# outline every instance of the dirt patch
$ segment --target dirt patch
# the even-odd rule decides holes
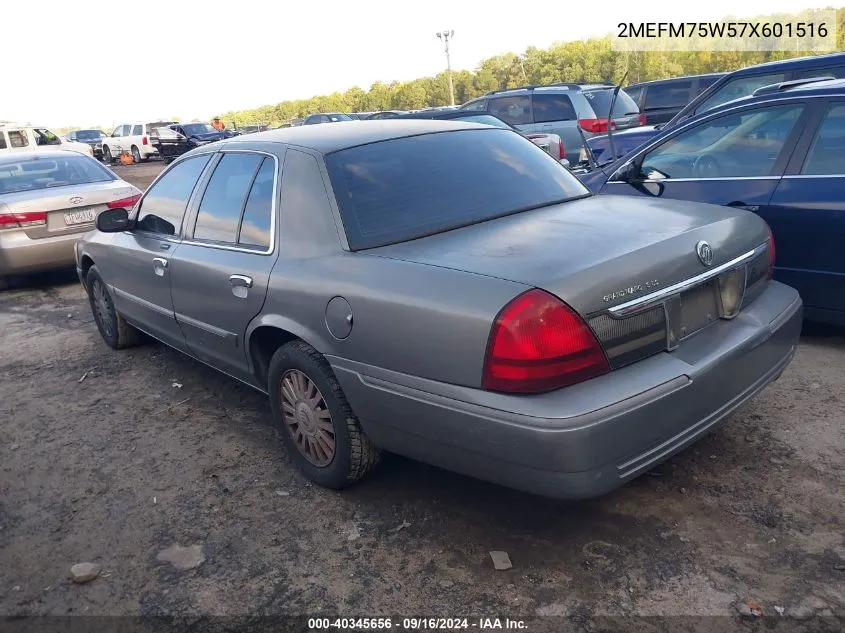
[[[533,497],[394,457],[358,487],[339,494],[311,486],[292,468],[270,423],[265,397],[155,342],[124,352],[111,352],[98,337],[83,291],[72,279],[41,277],[33,285],[0,294],[0,469],[0,614],[311,614],[325,612],[366,615],[578,615],[733,614],[750,599],[772,616],[776,605],[789,613],[842,613],[845,608],[845,406],[845,342],[838,334],[805,336],[795,361],[780,380],[736,414],[728,424],[653,473],[600,500],[567,504]],[[103,565],[99,577],[81,586],[70,581],[70,567],[80,561]],[[494,571],[490,550],[507,551],[513,568]],[[172,564],[173,545],[190,549],[191,565]]]

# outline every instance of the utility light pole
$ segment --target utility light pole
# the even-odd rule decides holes
[[[444,30],[437,33],[436,34],[438,38],[444,41],[447,64],[449,87],[451,105],[454,106],[455,102],[453,82],[450,57],[449,44],[450,38],[454,37],[454,30]]]

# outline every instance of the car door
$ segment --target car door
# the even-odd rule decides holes
[[[845,99],[819,104],[820,125],[808,127],[784,176],[778,186],[769,205],[762,214],[774,231],[776,247],[776,278],[798,289],[807,307],[809,317],[814,309],[821,312],[818,316],[845,324],[845,222]]]
[[[190,352],[203,361],[237,378],[249,380],[248,359],[244,345],[244,337],[248,324],[260,311],[264,303],[271,271],[278,255],[275,245],[275,222],[281,159],[274,154],[238,150],[222,152],[216,157],[202,195],[197,196],[186,233],[186,237],[171,261],[172,293],[176,318],[182,327]]]
[[[109,248],[107,261],[103,262],[101,271],[106,281],[112,288],[116,308],[129,322],[166,343],[178,349],[185,350],[185,339],[175,318],[171,296],[170,260],[179,248],[183,219],[197,182],[210,160],[210,155],[198,155],[176,163],[154,182],[143,196],[133,212],[134,226],[131,231],[113,234]]]
[[[689,200],[743,208],[757,212],[769,202],[810,113],[799,100],[737,109],[721,113],[681,127],[677,132],[637,153],[625,163],[632,166],[629,176],[624,175],[625,167],[617,171],[601,189],[601,193],[645,196]]]
[[[118,125],[113,131],[110,137],[104,140],[105,144],[109,147],[111,154],[115,159],[123,150],[123,139],[124,131],[127,126],[123,125]]]

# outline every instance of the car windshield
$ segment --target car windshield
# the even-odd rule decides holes
[[[344,121],[350,121],[354,120],[349,115],[343,114],[327,114],[329,120],[333,122]]]
[[[337,151],[325,157],[350,247],[354,250],[370,248],[411,240],[499,217],[561,202],[588,194],[588,190],[568,171],[541,149],[517,133],[505,130],[480,128],[436,133],[389,140]]]
[[[452,120],[458,120],[483,124],[509,129],[516,129],[501,119],[492,115],[487,114],[479,115],[474,115],[468,114],[465,116],[461,116]]]
[[[108,182],[116,179],[111,173],[97,162],[83,155],[68,152],[68,155],[57,158],[28,157],[17,160],[5,160],[0,163],[0,203],[4,194],[97,182]]]
[[[104,133],[98,130],[81,130],[76,132],[77,139],[84,140],[99,140],[105,136]]]
[[[587,91],[582,92],[592,107],[595,113],[597,118],[607,118],[610,110],[611,103],[613,99],[613,88]],[[618,118],[630,115],[640,114],[639,108],[633,100],[624,90],[620,90],[617,96],[614,106],[613,118]]]
[[[191,124],[185,124],[182,126],[186,133],[193,135],[200,134],[205,134],[218,132],[210,124],[202,123],[193,123]]]

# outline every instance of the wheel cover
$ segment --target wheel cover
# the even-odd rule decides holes
[[[331,463],[335,454],[335,434],[331,415],[320,391],[317,386],[309,377],[299,370],[288,370],[282,377],[280,387],[281,404],[285,427],[301,455],[310,463],[318,467],[325,467]]]
[[[110,300],[106,292],[104,285],[98,280],[94,280],[92,287],[94,314],[98,324],[107,337],[113,336],[112,317],[110,306]]]

